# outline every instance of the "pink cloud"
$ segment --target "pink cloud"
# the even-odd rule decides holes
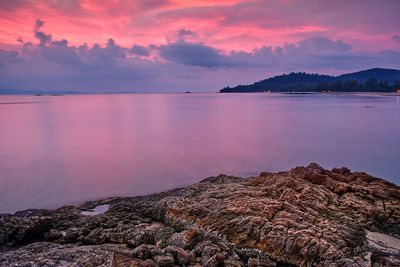
[[[128,1],[124,0],[106,1],[83,0],[65,1],[58,0],[50,1],[16,0],[18,1],[1,1],[0,6],[0,42],[6,44],[15,43],[19,36],[28,41],[35,41],[30,35],[30,28],[38,16],[46,21],[45,29],[56,38],[67,38],[72,44],[103,42],[110,38],[117,40],[122,44],[127,45],[134,42],[142,45],[157,44],[165,44],[171,35],[181,29],[195,31],[197,35],[193,40],[213,45],[221,49],[231,50],[244,48],[249,51],[263,44],[276,46],[314,36],[323,36],[334,39],[339,39],[351,44],[357,44],[356,49],[362,42],[362,49],[375,50],[385,48],[390,50],[399,45],[391,36],[399,34],[397,26],[400,22],[398,2],[394,0],[380,1],[369,0],[341,1],[296,1],[292,0],[282,1],[236,1],[226,0],[217,2],[205,0],[192,1],[170,0]],[[241,40],[240,36],[248,36],[259,41],[253,42],[246,37]],[[233,37],[237,42],[232,42]]]

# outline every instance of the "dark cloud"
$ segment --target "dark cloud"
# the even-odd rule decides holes
[[[35,38],[36,38],[40,41],[40,45],[43,46],[52,41],[51,40],[52,36],[41,31],[39,31],[42,26],[43,28],[44,23],[45,22],[40,19],[39,18],[35,20],[34,29]]]
[[[36,19],[34,27],[34,32],[38,32],[40,28],[44,25],[44,21],[42,21],[42,20],[38,18],[39,19]]]
[[[178,35],[181,37],[193,35],[195,35],[195,32],[191,31],[192,30],[181,29],[178,31]]]
[[[336,41],[331,40],[327,38],[321,37],[312,37],[299,42],[298,46],[296,47],[302,51],[306,51],[310,53],[314,51],[317,53],[345,53],[349,51],[350,51],[351,47],[350,45],[344,43],[340,40]]]
[[[262,67],[266,68],[275,67],[280,67],[284,68],[302,65],[307,68],[312,67],[313,64],[335,67],[337,63],[337,57],[346,58],[355,58],[351,51],[351,46],[340,41],[335,41],[321,37],[314,37],[303,40],[296,44],[287,43],[282,47],[278,47],[274,48],[265,46],[254,50],[251,53],[242,51],[232,51],[228,54],[224,54],[219,50],[201,43],[195,43],[183,41],[182,40],[158,47],[160,52],[160,56],[167,60],[186,65],[199,66],[210,68],[219,68],[223,67],[227,68],[244,67]]]
[[[400,42],[400,35],[396,35],[392,36],[392,39],[396,41]]]
[[[134,45],[129,51],[133,54],[141,56],[145,56],[146,57],[150,55],[150,53],[149,49],[143,46],[138,45]]]
[[[50,42],[52,37],[50,37],[52,36],[44,33],[45,32],[37,31],[39,32],[35,32],[35,37],[40,41],[40,45],[44,46],[45,44]]]
[[[14,51],[9,51],[1,49],[0,50],[0,62],[13,62],[18,61],[20,60],[18,52]]]
[[[160,56],[167,60],[186,65],[201,66],[210,68],[214,67],[229,66],[233,64],[229,61],[229,57],[222,54],[217,50],[210,46],[205,45],[201,43],[195,43],[182,41],[178,41],[167,45],[163,45],[158,48],[160,52]]]

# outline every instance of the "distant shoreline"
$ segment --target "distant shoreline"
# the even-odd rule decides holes
[[[400,93],[394,92],[292,92],[286,91],[288,92],[219,92],[222,94],[255,94],[253,93],[260,94],[267,94],[265,95],[273,94],[277,94],[298,95],[324,95],[322,94],[331,95],[362,95],[362,94],[366,95],[370,95],[391,96],[400,96]]]
[[[400,96],[400,93],[394,92],[326,92],[321,94],[347,94],[351,95],[352,94],[365,94],[374,95],[391,96]]]
[[[201,94],[211,94],[215,93],[220,94],[255,94],[253,93],[262,94],[277,94],[300,95],[323,94],[330,94],[334,95],[335,94],[345,95],[366,94],[371,95],[394,96],[400,96],[400,93],[394,92],[361,92],[357,91],[351,92],[305,92],[281,91],[283,92],[193,92],[194,95]],[[188,94],[183,92],[171,92],[165,93],[167,92],[147,93],[138,93],[129,92],[125,93],[76,93],[54,94],[43,94],[39,95],[31,94],[0,94],[0,96],[56,96],[60,96],[83,95],[113,95],[134,94],[140,95],[144,94],[146,95],[157,94]]]

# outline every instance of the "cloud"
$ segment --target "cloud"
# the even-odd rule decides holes
[[[0,10],[13,11],[16,9],[20,8],[24,6],[29,3],[29,0],[14,0],[12,1],[0,1]]]
[[[34,32],[38,32],[40,28],[44,25],[44,21],[42,21],[42,20],[38,18],[35,22],[34,28]]]
[[[14,51],[9,51],[1,49],[0,50],[0,65],[2,61],[3,62],[15,62],[20,60],[18,52]]]
[[[149,92],[193,90],[204,91],[215,91],[227,85],[250,83],[277,74],[294,71],[309,71],[329,74],[347,72],[376,67],[400,68],[400,50],[383,50],[376,52],[360,52],[342,40],[334,40],[323,37],[306,38],[297,42],[288,42],[280,46],[262,46],[251,51],[233,50],[222,50],[201,42],[195,42],[179,39],[168,44],[147,46],[135,44],[128,47],[121,45],[114,39],[110,38],[105,44],[84,45],[73,45],[66,39],[53,40],[52,35],[39,31],[44,24],[43,20],[36,20],[34,34],[38,42],[19,42],[19,49],[12,50],[0,49],[0,89],[41,90],[60,90],[94,92],[127,91]]]
[[[5,48],[20,36],[26,41],[36,41],[29,33],[30,28],[27,24],[33,23],[38,16],[47,21],[46,31],[52,34],[52,38],[61,39],[67,36],[70,43],[77,45],[85,41],[90,47],[97,43],[104,43],[108,37],[125,44],[132,43],[148,47],[151,43],[157,46],[165,44],[166,36],[170,43],[180,39],[203,43],[220,49],[252,51],[252,49],[265,45],[274,47],[281,46],[286,42],[295,43],[310,37],[321,36],[334,40],[341,40],[355,49],[377,51],[381,49],[397,49],[397,43],[390,39],[394,35],[398,35],[398,27],[400,20],[398,15],[399,5],[397,0],[378,1],[374,0],[328,0],[324,1],[316,0],[301,1],[289,0],[250,1],[244,0],[198,1],[142,0],[117,0],[113,1],[99,0],[15,0],[11,1],[0,1],[0,24],[3,26],[0,35],[6,44],[0,43],[0,48]],[[36,26],[36,32],[44,31],[42,26]],[[37,35],[44,41],[49,40],[43,36]]]
[[[263,68],[267,70],[274,68],[282,71],[305,70],[322,68],[341,69],[345,69],[349,67],[365,66],[368,63],[381,62],[389,59],[383,60],[384,55],[379,53],[371,54],[365,54],[352,51],[352,47],[340,40],[335,41],[322,37],[311,37],[303,40],[297,43],[286,43],[282,46],[278,46],[274,48],[270,46],[265,46],[255,49],[251,52],[240,51],[231,51],[227,53],[201,43],[186,42],[181,40],[167,45],[159,46],[160,56],[166,60],[185,65],[196,66],[211,68]]]
[[[229,57],[222,54],[217,50],[210,46],[205,45],[201,43],[196,43],[181,41],[177,41],[177,42],[166,45],[159,46],[160,56],[167,60],[186,65],[199,66],[211,68],[214,67],[229,66],[232,64],[229,60]]]
[[[40,31],[35,33],[35,37],[40,41],[40,45],[45,45],[45,44],[50,42],[52,37],[50,36],[52,35],[48,35]]]
[[[345,44],[344,42],[340,40],[334,41],[327,38],[321,37],[313,37],[300,41],[298,44],[297,48],[302,51],[306,51],[309,53],[313,53],[314,50],[317,53],[329,53],[327,54],[336,53],[345,53],[350,51],[351,47],[349,44]]]
[[[181,29],[178,31],[178,35],[181,37],[193,35],[195,35],[195,32],[191,31],[192,30]]]
[[[51,41],[51,35],[48,35],[41,31],[38,30],[42,27],[43,27],[44,23],[44,21],[37,19],[35,22],[34,28],[35,38],[36,38],[40,41],[40,45],[43,46]]]
[[[152,0],[140,1],[141,0],[137,1],[137,5],[139,6],[141,10],[150,10],[159,8],[167,5],[171,3],[170,2],[169,0]]]
[[[129,51],[133,54],[141,56],[145,56],[146,57],[150,55],[150,53],[149,49],[143,46],[138,45],[134,45]]]

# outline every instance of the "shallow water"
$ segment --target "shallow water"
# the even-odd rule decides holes
[[[326,168],[347,166],[353,170],[364,171],[400,185],[400,96],[345,95],[228,94],[131,94],[126,95],[76,95],[54,96],[0,96],[0,212],[9,212],[29,208],[51,208],[111,196],[129,196],[146,194],[188,185],[209,176],[224,173],[245,176],[257,175],[260,171],[280,171],[315,161]]]

